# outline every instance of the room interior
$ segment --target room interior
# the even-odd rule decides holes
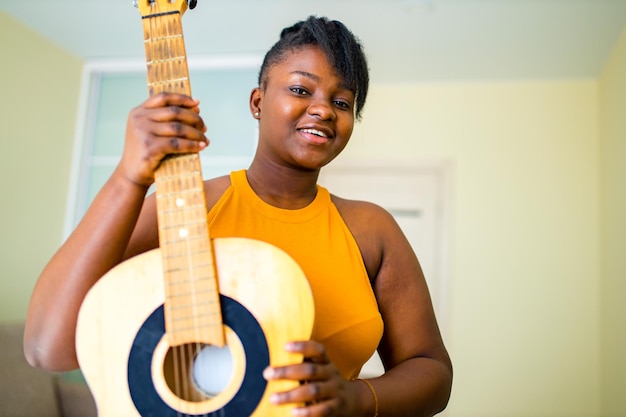
[[[337,166],[444,167],[447,226],[442,230],[444,245],[440,325],[455,368],[453,392],[445,417],[626,417],[626,332],[622,323],[626,319],[623,247],[626,243],[626,192],[626,0],[324,0],[310,4],[302,1],[202,1],[183,17],[189,59],[201,66],[217,62],[254,62],[273,43],[281,28],[312,13],[341,19],[363,40],[372,71],[371,89],[364,115]],[[84,127],[86,74],[135,67],[144,58],[139,16],[131,1],[70,0],[17,2],[0,0],[0,118],[2,206],[0,252],[0,324],[22,323],[37,274],[68,233],[68,213],[75,210],[76,155]],[[11,375],[0,372],[0,386],[10,386]]]

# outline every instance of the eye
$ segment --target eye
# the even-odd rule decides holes
[[[289,91],[291,91],[297,95],[302,95],[300,96],[308,95],[309,93],[305,88],[297,86],[288,88],[291,90]]]
[[[341,100],[335,100],[333,103],[338,107],[342,109],[349,110],[352,108],[351,103]]]

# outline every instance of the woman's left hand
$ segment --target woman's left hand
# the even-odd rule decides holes
[[[276,367],[268,367],[263,374],[267,380],[274,380],[287,379],[300,381],[301,385],[291,390],[272,394],[270,401],[274,404],[302,403],[306,405],[294,409],[293,414],[297,416],[355,416],[356,398],[358,394],[353,384],[342,377],[336,367],[330,360],[323,345],[315,341],[290,342],[285,346],[289,352],[302,354],[305,360],[301,363],[292,365]]]

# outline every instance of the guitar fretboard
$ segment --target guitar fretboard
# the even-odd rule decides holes
[[[170,156],[163,160],[155,175],[160,246],[163,260],[165,295],[165,322],[166,332],[171,346],[200,342],[221,346],[225,343],[212,247],[209,236],[206,201],[204,191],[200,157],[197,153]],[[155,13],[143,18],[144,37],[146,56],[149,94],[153,95],[162,92],[174,92],[191,95],[189,77],[181,21],[181,14],[177,12],[160,12],[155,4]]]
[[[158,13],[143,18],[144,38],[146,55],[148,87],[150,95],[162,92],[175,92],[190,95],[191,92],[180,13],[176,12]]]

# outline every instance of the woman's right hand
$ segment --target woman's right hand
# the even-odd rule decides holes
[[[186,95],[171,93],[159,93],[149,98],[139,106],[131,110],[128,117],[124,150],[119,168],[125,177],[130,181],[138,185],[146,187],[151,185],[154,181],[154,174],[160,163],[166,155],[170,154],[199,152],[207,146],[209,142],[205,135],[206,127],[199,113],[198,101]]]

